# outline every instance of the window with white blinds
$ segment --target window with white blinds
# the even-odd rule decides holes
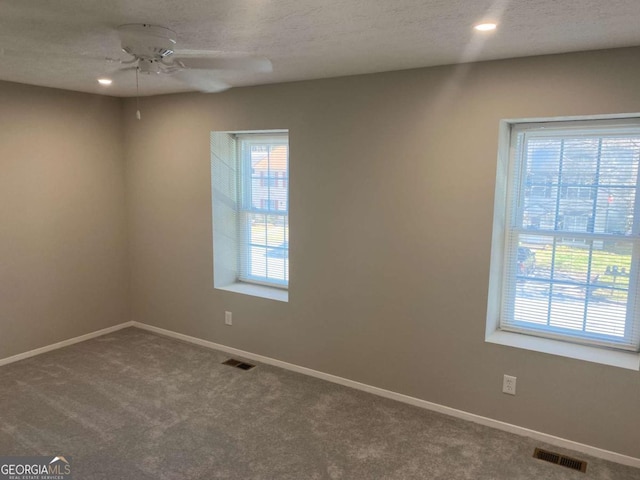
[[[510,125],[507,168],[498,174],[506,176],[506,188],[497,194],[495,235],[501,236],[494,245],[490,294],[498,296],[498,330],[607,348],[637,352],[640,346],[639,295],[640,223],[638,180],[640,157],[640,121],[632,120],[590,120],[569,122],[515,123]]]
[[[239,237],[239,279],[248,282],[263,283],[274,286],[286,287],[288,283],[289,262],[288,187],[288,136],[270,136],[251,134],[237,136],[240,168]]]
[[[211,157],[214,253],[214,287],[240,291],[236,288],[227,288],[240,282],[287,289],[289,279],[289,224],[288,220],[289,200],[289,158],[288,135],[286,131],[265,132],[211,132]],[[251,294],[262,291],[253,289],[245,291]]]

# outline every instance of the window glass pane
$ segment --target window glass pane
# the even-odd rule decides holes
[[[553,329],[563,329],[597,335],[624,336],[631,264],[632,243],[622,241],[568,241],[562,237],[521,235],[515,258],[516,280],[514,320],[538,326],[547,326]]]
[[[268,273],[266,261],[266,248],[258,246],[252,245],[250,247],[250,266],[251,264],[249,275],[255,277],[267,277]]]
[[[288,146],[286,137],[260,139],[260,135],[242,137],[242,157],[244,162],[243,199],[242,205],[245,221],[244,226],[246,245],[242,246],[241,279],[246,281],[286,286],[288,281]]]
[[[526,160],[526,176],[523,194],[522,226],[529,229],[558,230],[631,235],[638,168],[640,138],[630,137],[582,137],[576,138],[532,138],[527,141],[524,153]]]

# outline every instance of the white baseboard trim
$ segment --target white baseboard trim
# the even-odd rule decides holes
[[[6,365],[15,362],[51,351],[91,339],[114,332],[121,329],[134,326],[134,322],[130,321],[106,328],[66,340],[29,351],[11,356],[0,360],[0,366]]]
[[[150,325],[134,321],[132,326],[158,334],[227,353],[314,377],[412,405],[508,432],[532,438],[545,443],[590,455],[594,457],[633,467],[640,468],[640,459],[569,440],[526,428],[445,406],[351,380],[279,360],[179,333]]]

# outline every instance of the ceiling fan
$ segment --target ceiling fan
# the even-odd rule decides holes
[[[256,73],[267,73],[272,71],[272,62],[265,57],[211,50],[177,50],[177,33],[166,27],[149,24],[125,24],[116,28],[122,51],[129,56],[123,59],[100,56],[87,52],[72,54],[65,52],[27,52],[31,58],[66,59],[77,56],[94,61],[106,61],[120,66],[112,75],[117,77],[135,72],[136,86],[136,97],[138,97],[138,74],[148,75],[169,76],[194,90],[207,93],[220,92],[232,87],[218,77],[220,73],[226,71],[240,71]],[[23,58],[25,50],[13,50],[9,48],[0,47],[0,58],[7,57]],[[136,115],[139,119],[141,110],[137,109]]]
[[[109,59],[120,63],[126,67],[119,71],[134,70],[138,73],[145,74],[170,75],[200,92],[219,92],[232,87],[221,80],[212,78],[208,71],[218,71],[229,70],[259,72],[272,72],[272,64],[268,58],[253,56],[219,56],[221,52],[202,50],[177,50],[177,33],[170,29],[162,26],[146,24],[128,24],[117,27],[122,50],[131,57],[125,60]]]

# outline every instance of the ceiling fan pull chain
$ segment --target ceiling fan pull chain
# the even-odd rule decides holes
[[[139,74],[139,67],[136,67],[135,71],[136,75],[136,107],[137,109],[136,114],[136,118],[141,121],[141,113],[139,107]]]

